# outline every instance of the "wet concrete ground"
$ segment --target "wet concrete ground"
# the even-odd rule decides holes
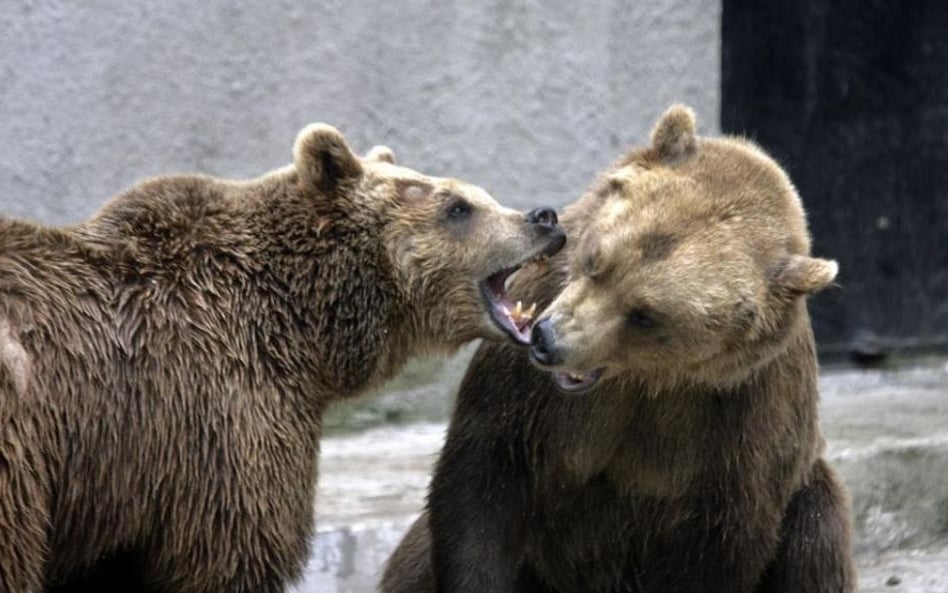
[[[889,370],[826,370],[821,377],[821,421],[827,440],[827,455],[851,489],[857,534],[856,549],[863,593],[948,593],[948,360],[940,357]],[[301,593],[366,593],[373,591],[385,559],[423,505],[430,469],[443,439],[446,424],[440,421],[376,428],[356,434],[326,438],[323,442],[319,495],[317,499],[318,531],[309,567],[297,590]]]
[[[860,589],[861,593],[943,593],[948,590],[948,549],[942,548],[926,549],[922,548],[896,551],[867,556],[859,556]]]

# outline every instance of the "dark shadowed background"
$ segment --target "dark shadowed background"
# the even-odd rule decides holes
[[[799,188],[808,212],[816,251],[840,262],[839,288],[814,299],[810,308],[823,359],[850,356],[867,363],[890,353],[948,349],[948,3],[935,1],[903,2],[896,0],[806,0],[784,3],[723,0],[722,125],[724,131],[751,135],[782,162]]]

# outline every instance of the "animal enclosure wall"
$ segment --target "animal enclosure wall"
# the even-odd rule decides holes
[[[431,174],[463,177],[487,188],[502,202],[521,208],[574,201],[598,172],[632,144],[645,142],[650,124],[673,101],[686,101],[697,109],[703,133],[717,133],[720,72],[720,2],[716,0],[662,0],[642,4],[611,0],[594,4],[557,0],[548,2],[464,1],[347,2],[339,0],[311,3],[284,0],[256,3],[162,1],[48,3],[8,0],[0,16],[0,213],[55,223],[73,222],[91,215],[105,199],[144,177],[175,172],[199,172],[228,177],[250,177],[290,162],[293,137],[309,121],[326,121],[338,127],[359,151],[380,143],[393,147],[400,162]]]
[[[789,171],[802,196],[809,215],[816,253],[840,261],[839,288],[813,300],[811,307],[816,335],[823,354],[872,358],[896,350],[948,349],[948,40],[948,4],[934,1],[852,0],[763,3],[746,0],[724,0],[722,28],[722,130],[749,135],[773,153]]]

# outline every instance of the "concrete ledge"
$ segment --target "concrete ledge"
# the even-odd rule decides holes
[[[821,377],[822,402],[821,423],[828,442],[827,455],[851,491],[857,535],[856,551],[863,556],[907,548],[925,547],[948,541],[948,367],[943,359],[933,359],[909,368],[887,370],[828,372]]]
[[[864,593],[948,593],[948,548],[938,548],[926,550],[908,550],[888,553],[877,556],[861,557],[859,564],[859,592]]]
[[[893,550],[925,547],[948,541],[948,437],[932,442],[924,440],[894,443],[888,447],[872,451],[858,457],[837,459],[833,462],[852,492],[853,511],[858,537],[856,544],[857,553],[870,555]]]

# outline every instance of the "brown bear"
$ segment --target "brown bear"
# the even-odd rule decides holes
[[[545,271],[532,270],[517,278],[510,292],[546,308],[533,330],[534,342],[528,353],[497,344],[483,344],[468,369],[431,486],[428,507],[387,563],[383,592],[708,592],[846,592],[854,589],[847,496],[822,456],[823,442],[817,423],[817,366],[805,298],[832,283],[837,271],[835,262],[812,257],[802,204],[786,174],[762,150],[742,138],[697,138],[692,111],[675,105],[656,124],[649,147],[632,151],[614,165],[562,216],[571,244]]]
[[[194,592],[278,592],[300,572],[312,527],[321,415],[330,400],[357,394],[393,375],[412,354],[451,350],[477,337],[528,339],[527,320],[506,301],[504,280],[524,263],[554,253],[565,241],[552,210],[541,208],[525,215],[499,205],[482,189],[456,180],[432,177],[395,165],[390,151],[379,147],[360,160],[334,128],[316,124],[301,131],[294,149],[295,164],[250,181],[229,181],[200,176],[164,177],[141,183],[109,202],[90,221],[57,229],[17,220],[0,220],[0,591],[14,593],[102,588],[119,573],[123,590]]]

